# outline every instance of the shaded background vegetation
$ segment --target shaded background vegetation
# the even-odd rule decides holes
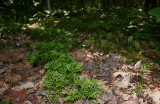
[[[67,95],[66,91],[58,93],[67,101],[69,100],[72,101],[86,97],[91,98],[95,98],[101,94],[102,89],[98,87],[95,81],[90,81],[87,79],[79,80],[77,76],[82,69],[80,64],[77,64],[72,58],[68,52],[73,51],[77,49],[85,48],[90,51],[97,52],[101,52],[105,54],[112,53],[120,53],[128,58],[128,63],[133,65],[139,60],[143,60],[144,63],[148,64],[148,68],[150,62],[155,62],[153,66],[158,63],[160,65],[160,8],[156,8],[160,6],[160,0],[0,0],[0,45],[0,49],[4,49],[6,45],[15,47],[20,46],[13,42],[16,40],[15,37],[22,34],[29,35],[33,42],[39,42],[35,46],[30,42],[21,45],[33,51],[27,54],[28,60],[32,63],[34,67],[45,64],[44,69],[48,70],[45,78],[48,82],[43,85],[51,90],[58,90],[62,88],[66,85],[72,86],[70,95]],[[151,68],[158,73],[160,73],[156,66]],[[54,78],[60,79],[59,83],[53,82]],[[88,82],[83,89],[83,82]],[[90,90],[91,94],[86,93],[85,90],[88,91]],[[61,66],[61,69],[54,67],[56,66]],[[97,86],[95,88],[89,89],[93,86]],[[55,94],[50,93],[51,96]],[[82,96],[78,97],[80,93]],[[77,69],[76,73],[74,69]],[[31,28],[28,26],[33,26]],[[68,98],[65,96],[70,96]]]
[[[18,14],[15,16],[20,16],[18,17],[33,15],[33,14],[38,12],[39,11],[43,11],[47,9],[51,11],[53,11],[59,9],[71,11],[87,11],[91,9],[94,9],[98,11],[103,11],[107,12],[111,9],[119,9],[123,10],[124,9],[128,9],[128,10],[132,8],[141,9],[145,12],[147,12],[152,9],[160,5],[160,1],[158,0],[140,0],[142,1],[136,0],[1,0],[0,3],[1,10],[6,11],[6,13],[6,14],[13,13]],[[2,14],[0,15],[5,16],[4,14],[2,15]],[[9,10],[7,11],[5,10]],[[1,13],[3,13],[2,11]]]
[[[28,23],[32,24],[38,22],[39,24],[48,29],[43,29],[27,30],[26,33],[32,36],[30,38],[45,40],[49,40],[58,39],[68,41],[69,38],[63,30],[72,32],[71,36],[75,39],[70,42],[74,45],[77,44],[77,45],[81,44],[84,46],[90,46],[93,44],[104,52],[109,52],[113,50],[119,51],[123,49],[139,51],[149,48],[154,49],[158,51],[160,50],[159,39],[160,41],[160,25],[157,18],[153,17],[155,16],[159,17],[158,13],[157,15],[150,16],[153,12],[148,14],[148,11],[160,6],[160,0],[140,0],[142,1],[136,0],[0,0],[0,22],[1,22],[0,26],[1,37],[6,38],[10,35],[17,35],[21,31],[22,31],[20,27],[24,26]],[[83,37],[79,34],[83,34],[84,38],[80,38]],[[60,32],[57,32],[57,29],[60,29]],[[61,37],[59,39],[59,33]],[[145,45],[147,42],[147,46]],[[128,41],[131,40],[131,42]]]

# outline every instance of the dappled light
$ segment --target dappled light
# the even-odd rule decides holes
[[[0,104],[160,104],[160,0],[94,0],[0,0]]]

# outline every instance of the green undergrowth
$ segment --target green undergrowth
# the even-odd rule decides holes
[[[83,70],[82,68],[82,64],[75,61],[71,55],[69,53],[69,49],[71,48],[72,44],[72,42],[65,43],[61,42],[61,40],[53,40],[49,42],[40,42],[35,45],[33,51],[27,54],[27,56],[30,62],[34,64],[35,66],[43,64],[45,64],[44,67],[47,71],[45,76],[44,76],[42,85],[49,90],[48,95],[53,102],[56,103],[55,100],[56,102],[55,98],[61,98],[65,101],[74,101],[79,99],[88,98],[97,98],[103,91],[103,90],[102,86],[98,84],[98,81],[91,79],[91,80],[87,78],[79,78],[78,76],[81,72]],[[30,30],[33,32],[30,32],[32,36],[37,38],[36,32],[35,34],[34,30]],[[56,95],[55,93],[52,93],[56,91]],[[61,36],[57,38],[59,39]],[[42,37],[44,36],[43,34]],[[54,39],[54,35],[53,38]]]
[[[53,27],[54,28],[43,28],[29,29],[27,30],[27,34],[29,34],[32,40],[33,38],[33,40],[37,39],[41,41],[52,41],[53,40],[57,42],[64,42],[69,41],[67,40],[73,36],[75,35],[70,32],[65,31],[61,29]]]

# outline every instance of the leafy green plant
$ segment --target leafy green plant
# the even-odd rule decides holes
[[[66,48],[65,44],[56,43],[52,42],[44,43],[46,42],[41,42],[36,44],[32,53],[30,53],[27,55],[29,60],[34,63],[39,64],[48,62],[44,67],[47,71],[46,75],[43,79],[43,81],[42,85],[50,90],[56,90],[60,93],[62,90],[62,93],[61,93],[64,99],[67,101],[67,100],[74,101],[74,100],[86,97],[90,98],[94,98],[98,97],[103,90],[100,88],[99,88],[97,83],[95,80],[83,79],[84,80],[80,79],[79,80],[78,73],[82,71],[82,64],[80,63],[76,63],[72,57],[68,53],[69,48]],[[76,87],[71,88],[67,96],[67,93],[64,93],[63,88],[64,90],[65,86],[74,86]],[[43,92],[40,93],[44,94]],[[78,87],[81,86],[81,88]],[[53,95],[51,94],[50,94],[51,96]]]
[[[81,41],[82,40],[74,38],[71,40],[71,44],[74,45],[79,45]]]
[[[68,42],[69,38],[73,36],[75,34],[73,34],[62,29],[57,28],[53,27],[51,28],[43,28],[29,29],[25,32],[29,35],[30,35],[31,39],[36,40],[45,41],[47,42],[55,40],[53,41],[58,42],[59,42],[63,43]]]
[[[54,61],[49,62],[46,64],[45,64],[44,68],[47,69],[60,72],[62,73],[66,73],[69,72],[67,73],[72,72],[80,72],[82,70],[81,66],[82,68],[82,64],[80,63],[76,63],[71,59],[69,59],[70,57],[67,59],[66,58],[62,59],[61,60],[61,56],[60,58]]]
[[[143,93],[143,87],[147,87],[148,88],[147,84],[144,84],[144,77],[146,70],[146,66],[147,65],[143,64],[140,70],[140,78],[141,76],[140,82],[137,82],[136,89],[135,87],[134,91],[137,95],[138,96],[142,95],[140,94]]]
[[[95,80],[90,80],[86,78],[84,78],[82,79],[76,80],[75,85],[77,85],[77,86],[80,91],[80,93],[88,98],[94,98],[99,97],[103,90],[103,87],[96,83],[99,83]]]
[[[112,52],[116,50],[118,48],[115,43],[111,42],[104,42],[101,44],[101,48],[103,52]]]
[[[155,46],[155,50],[158,51],[160,50],[160,45],[156,45],[158,46]]]
[[[77,88],[73,87],[72,87],[68,90],[66,90],[66,89],[61,92],[60,93],[61,96],[63,100],[68,101],[75,101],[75,100],[84,98],[84,96],[80,94],[79,90]]]
[[[107,36],[107,40],[111,40],[109,41],[114,40],[115,36],[111,33],[108,33]]]
[[[91,98],[95,98],[98,97],[103,90],[103,88],[98,85],[96,80],[91,80],[84,78],[85,79],[80,79],[78,78],[76,73],[81,71],[82,70],[81,66],[83,65],[79,63],[78,64],[74,63],[69,63],[68,65],[66,61],[66,63],[57,62],[59,61],[53,62],[54,61],[47,63],[44,68],[47,69],[48,69],[47,74],[44,78],[43,85],[44,86],[51,90],[59,90],[63,88],[68,85],[71,86],[76,86],[69,89],[71,90],[63,90],[59,92],[62,98],[66,101],[71,100],[69,101],[73,101],[77,99],[81,99],[85,97]]]
[[[10,18],[10,15],[6,15],[5,19],[4,17],[1,16],[3,15],[0,15],[0,32],[6,36],[7,38],[9,34],[10,35],[12,33],[16,33],[20,31],[21,31],[22,24],[17,22],[16,22],[15,18]]]
[[[76,79],[78,78],[76,73],[79,72],[83,71],[82,70],[82,64],[80,63],[74,63],[76,62],[70,63],[59,61],[53,61],[48,63],[43,67],[46,69],[53,70],[51,71],[56,71],[60,73],[62,73],[65,78],[65,80],[68,80],[70,84],[73,84]]]
[[[51,70],[47,71],[47,74],[44,78],[43,84],[41,84],[45,87],[46,87],[51,90],[58,90],[62,88],[63,87],[68,84],[68,80],[65,79],[64,75],[56,71],[49,71]]]
[[[138,41],[134,40],[133,41],[133,36],[129,36],[131,37],[128,37],[128,50],[131,51],[136,50],[136,51],[140,49],[140,46]]]
[[[46,92],[41,90],[38,92],[43,96],[47,95],[46,94]]]
[[[133,45],[136,51],[137,50],[140,48],[139,42],[135,40],[134,42],[133,40]]]
[[[9,99],[5,101],[6,102],[0,103],[1,104],[11,104],[11,100]]]
[[[118,34],[118,38],[121,43],[123,40],[124,34],[120,33],[122,34]]]
[[[156,17],[157,22],[160,22],[160,7],[156,7],[158,8],[155,8],[149,11],[148,13],[151,15]]]
[[[76,80],[75,84],[74,86],[69,88],[70,89],[66,89],[61,92],[60,93],[61,97],[66,101],[70,100],[71,101],[77,100],[78,99],[82,99],[87,97],[88,98],[95,98],[99,96],[100,94],[101,92],[102,94],[103,89],[99,84],[98,85],[96,80],[90,80],[86,78],[82,78],[84,79],[80,79]]]
[[[131,37],[128,37],[128,46],[131,46],[133,41],[133,36],[129,36]]]
[[[40,64],[44,63],[45,62],[54,60],[60,57],[60,56],[63,57],[64,57],[68,54],[62,54],[68,52],[68,50],[70,46],[70,45],[58,43],[50,42],[47,43],[43,42],[39,42],[41,43],[37,43],[34,48],[33,52],[31,52],[27,54],[27,59],[28,57],[29,61],[37,65]],[[63,55],[60,55],[61,54]],[[71,60],[71,57],[70,58]]]
[[[83,41],[82,46],[88,46],[92,44],[93,42],[93,40],[88,40],[84,42]]]

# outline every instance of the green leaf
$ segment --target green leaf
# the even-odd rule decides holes
[[[45,91],[40,90],[39,93],[44,96],[46,95]]]
[[[156,7],[158,8],[155,8],[149,11],[148,13],[153,16],[157,16],[160,15],[160,7]]]
[[[156,7],[158,8],[155,8],[149,11],[148,14],[149,14],[156,17],[157,22],[160,22],[160,7]]]
[[[157,22],[160,22],[160,15],[156,17]]]

